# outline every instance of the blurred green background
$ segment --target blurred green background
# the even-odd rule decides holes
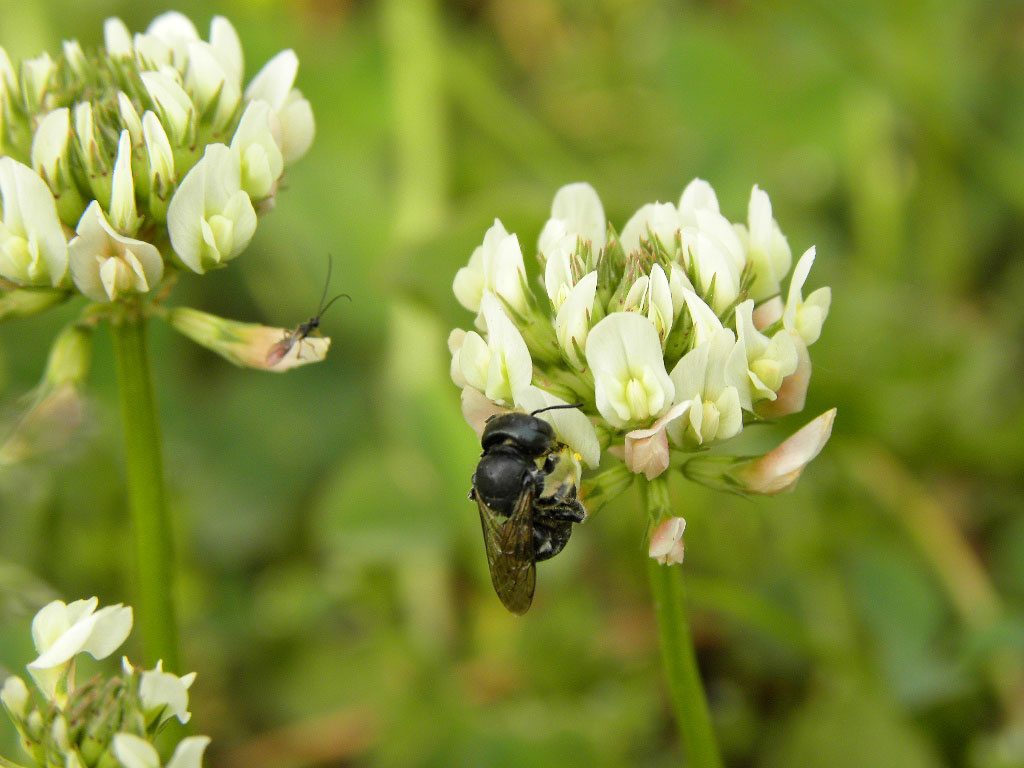
[[[752,183],[766,189],[795,253],[819,247],[810,287],[833,286],[833,309],[817,346],[807,411],[757,435],[763,448],[831,406],[839,407],[834,437],[791,495],[752,503],[676,484],[678,511],[687,518],[687,571],[700,657],[723,750],[733,767],[1007,768],[1024,765],[1024,394],[1024,6],[991,0],[825,2],[478,0],[188,2],[179,4],[204,34],[214,12],[230,17],[245,45],[247,78],[280,48],[293,47],[302,61],[297,84],[313,104],[319,134],[246,253],[226,270],[180,281],[170,303],[285,327],[308,318],[320,294],[328,252],[334,255],[334,287],[352,295],[323,319],[333,343],[328,361],[281,376],[239,370],[154,322],[155,372],[183,577],[179,591],[187,669],[200,672],[193,694],[194,727],[214,738],[206,763],[217,768],[328,766],[662,766],[682,760],[663,683],[645,574],[644,517],[628,494],[578,529],[568,550],[540,568],[537,600],[525,619],[508,616],[490,589],[475,508],[465,497],[479,448],[459,413],[444,342],[450,328],[473,322],[450,294],[451,279],[497,215],[530,253],[557,187],[579,179],[593,183],[618,227],[643,202],[675,199],[694,175],[711,180],[730,219],[743,220]],[[131,602],[119,425],[109,337],[98,334],[87,422],[66,451],[0,470],[0,668],[16,673],[32,656],[27,629],[33,610],[53,596]],[[166,7],[145,2],[2,2],[0,40],[15,59],[58,49],[63,37],[98,45],[104,17],[117,14],[138,31]],[[0,327],[0,392],[9,419],[41,373],[50,338],[81,309],[77,304]],[[10,727],[3,722],[2,753],[17,756]]]

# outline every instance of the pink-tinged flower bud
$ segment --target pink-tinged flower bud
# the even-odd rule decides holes
[[[803,470],[820,452],[830,437],[836,412],[835,407],[815,419],[798,431],[769,453],[742,466],[733,474],[743,489],[749,492],[770,495],[778,494],[793,488]]]
[[[230,320],[187,307],[178,307],[168,312],[168,321],[174,329],[201,345],[239,366],[279,372],[325,359],[331,340],[327,337],[302,335],[298,331]]]
[[[664,565],[670,565],[682,563],[684,558],[684,549],[683,534],[687,523],[682,517],[669,517],[661,522],[653,531],[649,546],[649,556]]]

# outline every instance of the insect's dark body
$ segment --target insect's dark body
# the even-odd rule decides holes
[[[298,325],[294,330],[286,332],[281,340],[272,346],[268,352],[266,358],[267,364],[273,366],[282,360],[296,343],[301,344],[311,333],[318,332],[322,315],[337,299],[344,297],[352,301],[348,294],[339,294],[325,304],[326,293],[330,282],[332,263],[329,256],[327,278],[325,283],[324,290],[317,313],[307,321]],[[301,345],[299,352],[301,356]]]
[[[507,608],[515,613],[525,613],[532,600],[535,578],[535,563],[553,557],[563,549],[571,536],[572,525],[585,519],[586,511],[576,497],[576,487],[570,483],[561,487],[552,495],[544,497],[545,482],[557,463],[556,449],[561,447],[549,423],[530,414],[514,412],[494,417],[486,424],[481,440],[483,453],[472,479],[473,487],[470,497],[478,502],[492,581],[496,591]]]

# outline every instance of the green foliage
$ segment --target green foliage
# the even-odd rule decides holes
[[[326,362],[280,376],[239,370],[154,324],[155,377],[183,579],[181,592],[184,670],[202,672],[191,693],[196,724],[213,738],[207,763],[226,766],[397,765],[678,765],[645,575],[645,517],[628,493],[578,529],[565,553],[539,567],[537,600],[526,619],[509,617],[491,593],[475,510],[465,497],[479,446],[461,419],[444,344],[448,329],[473,323],[451,296],[451,281],[496,215],[531,249],[558,186],[584,178],[595,186],[619,227],[643,200],[674,200],[694,175],[711,180],[729,216],[742,219],[752,183],[766,189],[795,253],[818,244],[813,286],[832,285],[834,304],[818,345],[806,413],[747,435],[751,455],[833,405],[839,407],[834,436],[791,495],[751,502],[676,481],[672,496],[684,517],[694,632],[724,753],[731,766],[1021,766],[1024,662],[1024,265],[1024,67],[1017,5],[985,2],[682,3],[536,0],[430,1],[361,4],[223,2],[181,6],[203,29],[213,12],[229,15],[244,42],[248,71],[282,47],[294,47],[302,63],[297,83],[313,106],[319,134],[309,154],[286,173],[289,189],[231,269],[179,283],[169,301],[236,318],[293,328],[316,309],[327,252],[334,254],[334,288],[352,295],[322,320],[333,346]],[[0,471],[0,667],[17,671],[29,658],[24,639],[29,616],[52,596],[131,602],[132,585],[121,582],[127,546],[115,385],[109,341],[98,334],[89,387],[93,400],[83,428],[65,451]],[[70,37],[97,44],[103,14],[118,13],[136,30],[164,7],[123,3],[95,8],[53,0],[46,4],[0,2],[0,42],[17,56]],[[0,385],[7,414],[39,379],[50,339],[81,309],[77,300],[32,318],[10,318],[0,328]],[[396,50],[395,35],[415,35],[425,25],[410,50]],[[9,731],[0,753],[15,754]]]

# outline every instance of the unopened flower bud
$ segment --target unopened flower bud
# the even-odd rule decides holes
[[[118,107],[121,118],[125,127],[130,132],[132,144],[136,146],[143,142],[143,133],[142,124],[138,113],[127,94],[123,92],[118,92]]]
[[[28,713],[31,700],[29,691],[23,680],[15,675],[6,679],[0,691],[0,700],[16,722],[20,723],[24,721]]]
[[[114,17],[106,19],[103,26],[104,38],[104,48],[109,55],[116,57],[131,58],[134,54],[131,34],[124,22],[120,18]]]
[[[69,295],[68,291],[45,289],[14,289],[0,293],[0,321],[11,318],[32,316],[66,301]]]
[[[121,132],[112,178],[110,217],[110,221],[114,228],[126,235],[134,235],[143,219],[137,215],[132,167],[132,141],[128,129]]]
[[[87,377],[91,361],[92,347],[92,330],[87,326],[74,323],[67,326],[59,333],[51,347],[43,379],[45,385],[55,388],[67,383],[81,384]]]
[[[88,71],[89,65],[82,48],[77,40],[63,41],[62,46],[65,59],[73,72],[80,77],[85,77]]]
[[[684,558],[684,548],[683,535],[687,522],[681,517],[669,517],[661,522],[652,532],[649,547],[649,557],[664,565],[670,565],[682,563]]]
[[[177,73],[169,67],[163,67],[157,72],[141,72],[140,76],[146,89],[169,136],[175,145],[182,146],[188,145],[195,133],[195,123],[196,119],[195,108],[190,98],[180,84]]]
[[[39,56],[23,61],[21,67],[22,91],[29,110],[33,112],[42,106],[43,98],[49,88],[52,77],[56,70],[56,64],[47,52]]]

